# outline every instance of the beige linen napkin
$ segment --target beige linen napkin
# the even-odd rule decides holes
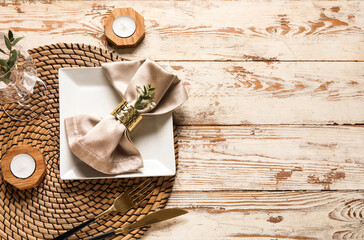
[[[117,174],[135,171],[144,166],[140,153],[133,143],[130,138],[130,133],[122,123],[112,115],[102,117],[84,114],[64,119],[68,141],[71,150],[77,157],[90,166],[99,171],[108,174]],[[152,108],[144,109],[139,111],[144,118],[160,115],[171,111],[186,101],[188,97],[185,89],[178,77],[168,72],[151,60],[142,60],[138,61],[131,61],[107,63],[102,65],[103,70],[112,85],[121,97],[120,102],[123,98],[133,106],[138,97],[136,86],[144,86],[150,84],[155,90],[153,97],[155,104]]]

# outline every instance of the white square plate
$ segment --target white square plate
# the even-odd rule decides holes
[[[175,165],[173,128],[172,113],[170,113],[150,119],[143,119],[131,133],[132,140],[141,153],[144,163],[144,167],[137,172],[128,173],[116,175],[108,175],[97,171],[90,167],[79,159],[70,151],[66,137],[64,122],[65,118],[79,114],[86,113],[104,116],[108,114],[120,103],[121,99],[111,85],[100,67],[91,68],[63,68],[59,69],[59,89],[60,111],[60,171],[61,179],[68,180],[114,178],[145,177],[154,176],[169,176],[174,175],[176,170]]]

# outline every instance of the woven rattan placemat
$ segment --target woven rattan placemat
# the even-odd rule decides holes
[[[108,208],[116,197],[126,189],[136,185],[146,179],[144,178],[112,179],[102,180],[67,181],[60,180],[59,167],[59,116],[58,69],[62,67],[91,67],[98,66],[104,62],[119,61],[123,60],[116,55],[96,47],[80,44],[70,44],[62,43],[35,48],[28,51],[34,59],[39,77],[46,83],[47,89],[39,86],[31,97],[32,111],[43,114],[35,120],[26,122],[12,120],[1,109],[0,114],[0,133],[1,159],[12,146],[26,144],[36,147],[44,154],[47,167],[47,174],[43,182],[35,189],[20,191],[4,181],[0,173],[0,239],[51,239],[55,236],[75,226],[81,222],[100,213]],[[99,219],[70,239],[81,239],[120,227],[126,222],[130,223],[160,208],[164,207],[170,194],[174,181],[174,177],[155,177],[156,188],[148,201],[144,201],[139,207],[131,210],[124,214],[111,214],[103,219]],[[137,229],[124,236],[115,237],[115,239],[139,239],[148,228],[146,227],[141,229]],[[31,113],[14,108],[13,114],[20,118]],[[176,164],[178,156],[176,132],[175,130],[175,150]],[[44,92],[45,96],[40,95],[39,91]],[[13,106],[9,106],[10,111]]]

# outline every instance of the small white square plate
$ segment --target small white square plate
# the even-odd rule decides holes
[[[173,128],[172,113],[170,113],[150,119],[143,119],[131,133],[132,140],[141,153],[144,163],[144,167],[137,172],[128,173],[116,175],[108,175],[97,171],[90,167],[79,159],[70,151],[66,137],[64,122],[65,118],[79,114],[86,113],[104,116],[108,114],[120,103],[121,99],[111,85],[100,67],[88,68],[63,68],[59,69],[59,89],[60,111],[60,171],[61,179],[68,180],[114,178],[145,177],[154,176],[170,176],[174,175],[176,170],[175,165]]]

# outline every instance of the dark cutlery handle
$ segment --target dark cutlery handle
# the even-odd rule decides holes
[[[82,229],[94,221],[95,221],[95,218],[92,218],[84,222],[70,230],[64,233],[53,239],[54,240],[65,240],[69,237],[74,234],[78,231]]]
[[[93,237],[85,239],[87,240],[100,240],[110,237],[117,235],[115,233],[115,231],[111,231],[109,232],[95,236]]]

